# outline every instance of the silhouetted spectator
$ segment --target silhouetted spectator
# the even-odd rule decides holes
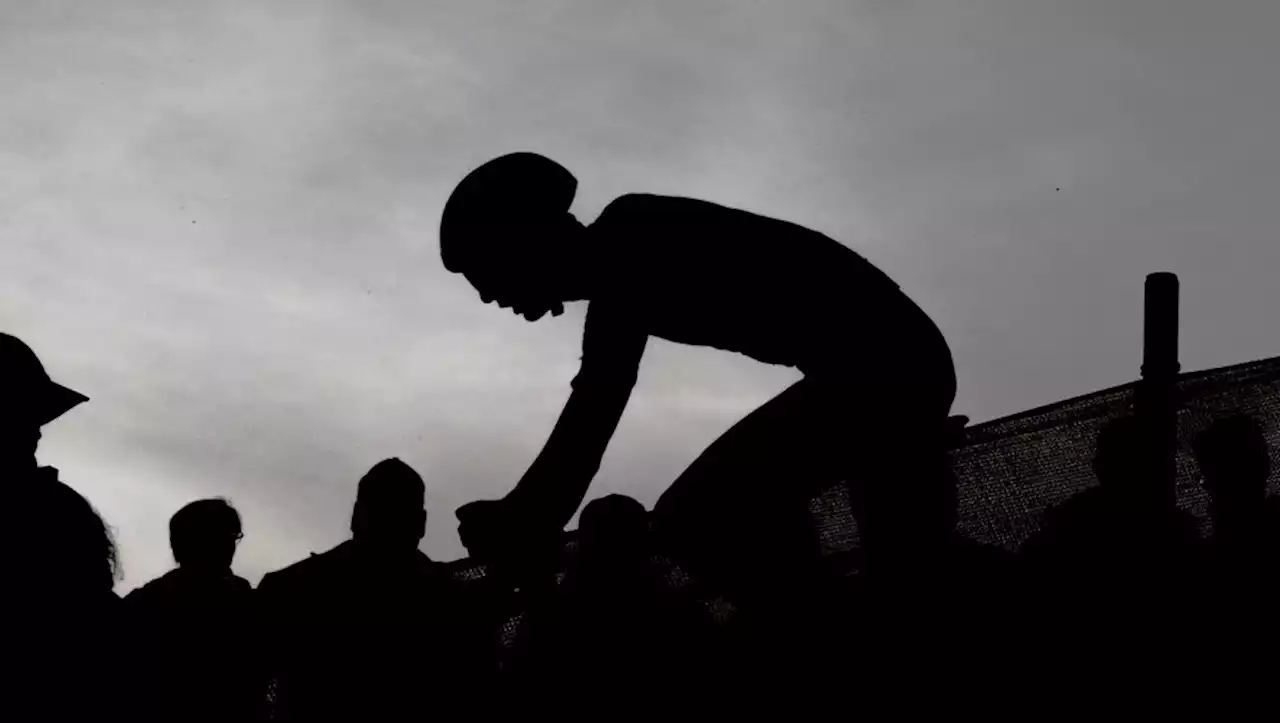
[[[705,683],[711,672],[707,657],[711,619],[689,601],[681,605],[650,566],[647,513],[640,503],[629,497],[614,494],[594,500],[583,509],[578,530],[578,554],[558,594],[559,602],[542,621],[530,621],[532,629],[511,672],[519,698],[553,710],[564,689],[556,681],[573,681],[581,692],[574,695],[581,705],[626,700],[631,713],[657,690],[684,701],[693,690],[692,682]]]
[[[102,662],[103,651],[120,647],[119,599],[112,590],[117,577],[116,549],[107,526],[84,497],[59,480],[58,470],[37,465],[36,454],[42,428],[88,398],[52,381],[34,352],[18,338],[0,333],[0,493],[4,499],[3,549],[9,552],[6,562],[6,617],[11,625],[5,635],[13,688],[3,704],[11,711],[51,720],[81,719],[80,706],[97,705],[117,693],[116,671]]]
[[[1260,423],[1245,415],[1235,415],[1217,420],[1195,438],[1193,448],[1205,488],[1209,492],[1213,534],[1209,544],[1210,562],[1202,592],[1192,604],[1205,622],[1199,654],[1215,663],[1200,675],[1202,687],[1223,685],[1222,690],[1268,690],[1267,667],[1257,663],[1272,656],[1280,636],[1275,621],[1275,591],[1280,588],[1280,500],[1266,497],[1268,478],[1272,469],[1271,454]]]
[[[1198,464],[1203,475],[1204,486],[1210,495],[1215,542],[1241,552],[1251,547],[1261,552],[1277,542],[1276,535],[1280,533],[1280,500],[1267,497],[1267,486],[1271,468],[1270,452],[1260,425],[1250,417],[1239,415],[1216,421],[1196,438],[1194,448]]]
[[[465,275],[486,302],[494,301],[532,320],[562,312],[564,303],[588,299],[581,368],[563,412],[547,444],[516,487],[500,504],[472,504],[457,511],[465,540],[510,536],[516,516],[559,531],[579,507],[626,405],[649,337],[721,349],[801,370],[806,377],[740,422],[714,443],[670,487],[654,509],[656,527],[698,575],[739,569],[725,577],[748,575],[758,562],[806,554],[807,545],[792,545],[793,525],[777,523],[825,487],[844,480],[856,453],[864,467],[883,456],[899,465],[914,460],[899,447],[933,446],[954,397],[956,381],[948,344],[931,319],[886,275],[854,251],[823,234],[786,222],[694,199],[630,193],[613,201],[589,227],[568,213],[578,182],[555,161],[528,152],[496,158],[468,174],[450,196],[441,221],[441,255],[446,269]],[[892,484],[897,475],[883,465],[871,484]]]
[[[425,532],[424,483],[415,471],[397,458],[379,462],[360,480],[351,523],[352,538],[330,550],[263,577],[258,593],[272,629],[272,665],[277,679],[276,712],[281,720],[393,720],[424,717],[452,698],[474,705],[485,702],[467,698],[466,690],[475,688],[483,641],[457,585],[417,547]]]
[[[832,637],[841,641],[827,659],[842,662],[853,656],[842,657],[837,650],[856,650],[862,667],[856,674],[861,680],[886,680],[905,674],[955,682],[991,669],[1004,651],[1020,600],[1014,598],[1012,554],[1000,548],[980,544],[958,531],[958,481],[944,448],[913,465],[919,475],[908,484],[856,488],[852,498],[862,551],[856,599],[814,629],[813,638]],[[831,636],[821,629],[825,626],[836,632]]]
[[[4,390],[4,403],[0,407],[0,471],[11,514],[5,528],[13,543],[5,549],[24,551],[11,562],[7,577],[27,590],[28,599],[40,598],[40,607],[80,606],[111,596],[116,576],[116,552],[107,526],[84,498],[58,479],[57,469],[39,466],[35,456],[43,427],[88,398],[51,380],[33,351],[15,337],[0,333],[0,382]]]
[[[153,692],[150,702],[158,717],[171,720],[216,721],[261,719],[265,714],[266,681],[262,670],[252,588],[247,581],[231,572],[231,564],[243,530],[237,511],[224,499],[202,499],[184,506],[170,519],[170,542],[177,568],[131,592],[125,600],[148,646]]]
[[[1035,597],[1030,604],[1044,623],[1036,644],[1044,650],[1060,650],[1060,659],[1071,660],[1074,654],[1097,654],[1100,645],[1106,652],[1106,663],[1116,670],[1150,657],[1161,646],[1171,646],[1175,640],[1167,631],[1180,620],[1180,608],[1169,603],[1196,593],[1202,558],[1202,545],[1193,519],[1166,498],[1149,494],[1138,476],[1146,473],[1140,419],[1130,416],[1108,422],[1099,435],[1093,469],[1100,483],[1046,513],[1044,528],[1025,543],[1021,551]],[[1170,647],[1164,660],[1173,660],[1176,652]],[[1140,658],[1124,657],[1131,652]]]
[[[1024,544],[1023,553],[1052,568],[1055,573],[1109,578],[1112,582],[1137,587],[1146,576],[1169,574],[1179,570],[1196,547],[1198,538],[1194,522],[1188,515],[1172,505],[1155,502],[1150,496],[1133,493],[1133,481],[1145,473],[1139,419],[1130,415],[1108,423],[1099,434],[1093,468],[1099,484],[1047,513],[1043,529]]]
[[[595,586],[634,585],[647,575],[649,556],[647,512],[639,502],[625,495],[612,494],[594,500],[583,509],[578,530],[579,552],[578,567],[583,583]]]
[[[1210,596],[1206,603],[1222,617],[1248,618],[1244,611],[1251,606],[1256,614],[1267,614],[1274,589],[1280,578],[1280,500],[1267,497],[1266,489],[1271,469],[1270,452],[1260,424],[1247,416],[1235,415],[1215,422],[1195,439],[1193,447],[1209,498],[1214,533],[1211,542]]]

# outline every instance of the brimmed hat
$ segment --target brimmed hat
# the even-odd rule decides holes
[[[0,333],[0,406],[20,410],[33,416],[38,424],[42,426],[56,419],[74,407],[88,400],[87,396],[52,381],[34,351],[19,339],[8,334]]]

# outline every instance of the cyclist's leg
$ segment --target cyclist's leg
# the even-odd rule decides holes
[[[759,566],[769,560],[795,559],[817,549],[807,514],[807,502],[830,485],[846,480],[855,486],[898,487],[907,496],[920,450],[939,445],[956,390],[954,367],[945,340],[927,316],[905,297],[906,304],[895,319],[876,324],[884,332],[860,337],[874,358],[843,356],[821,366],[734,425],[690,465],[660,498],[654,510],[655,530],[692,566]],[[867,341],[873,337],[882,340],[881,346]]]
[[[731,427],[726,433],[712,443],[677,479],[654,506],[654,529],[661,542],[691,574],[720,588],[735,587],[752,580],[787,587],[784,577],[800,575],[805,561],[816,557],[817,547],[806,506],[814,491],[841,480],[842,468],[834,451],[843,445],[841,433],[830,412],[844,406],[825,385],[804,378]],[[857,411],[844,410],[843,416],[850,417]]]

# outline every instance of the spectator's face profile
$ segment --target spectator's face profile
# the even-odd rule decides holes
[[[40,426],[31,421],[30,415],[24,414],[20,407],[13,405],[0,406],[0,457],[10,459],[20,456],[34,456],[41,438]]]
[[[225,564],[229,567],[233,560],[238,546],[243,538],[243,533],[238,530],[228,536],[225,543],[222,548],[222,556],[225,560]]]
[[[215,569],[229,568],[233,563],[238,543],[242,537],[241,533],[220,532],[211,532],[209,541],[199,553],[198,561],[203,563],[209,567]]]

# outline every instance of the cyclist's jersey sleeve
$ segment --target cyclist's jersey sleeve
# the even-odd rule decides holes
[[[621,303],[605,298],[589,302],[584,327],[580,370],[571,385],[576,389],[585,384],[634,385],[640,363],[647,343],[648,335],[632,314]]]

